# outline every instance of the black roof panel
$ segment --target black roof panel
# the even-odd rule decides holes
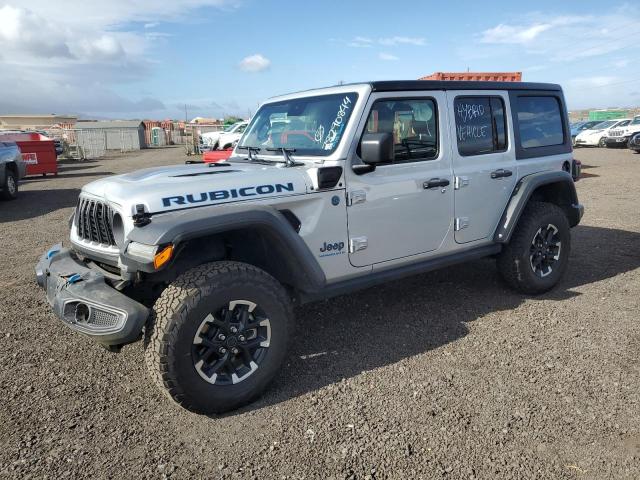
[[[447,90],[536,90],[561,91],[560,85],[548,83],[508,82],[486,81],[450,81],[428,80],[401,80],[397,81],[375,81],[370,83],[374,92],[397,91]]]

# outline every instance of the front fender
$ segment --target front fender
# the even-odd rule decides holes
[[[579,203],[573,179],[570,173],[563,171],[548,171],[527,175],[519,180],[505,209],[494,235],[494,241],[498,243],[508,243],[523,211],[536,190],[547,185],[558,184],[562,186],[563,194],[560,198],[560,206],[565,210],[571,227],[575,226],[579,223],[584,211],[583,206]]]
[[[303,291],[311,292],[320,290],[325,286],[326,278],[323,271],[308,247],[281,212],[270,206],[246,205],[217,205],[170,212],[153,216],[151,223],[142,227],[138,227],[129,233],[128,240],[149,245],[161,245],[171,243],[175,245],[191,240],[215,234],[240,230],[255,229],[267,238],[274,254],[283,263],[294,279],[295,287]]]

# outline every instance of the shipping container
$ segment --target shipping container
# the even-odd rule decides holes
[[[589,112],[589,121],[601,120],[603,121],[616,119],[621,118],[629,118],[629,111],[620,109],[607,109],[605,110],[593,110]]]

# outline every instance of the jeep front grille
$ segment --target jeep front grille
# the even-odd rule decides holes
[[[76,224],[78,238],[106,245],[116,246],[113,232],[113,225],[112,225],[114,210],[105,203],[81,197],[76,208]]]
[[[621,130],[614,130],[610,131],[608,136],[613,137],[619,137],[623,135],[623,131]]]

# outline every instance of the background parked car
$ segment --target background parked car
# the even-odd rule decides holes
[[[640,152],[640,133],[635,133],[637,134],[632,135],[628,143],[628,148],[635,151],[636,153]]]
[[[220,136],[218,140],[218,144],[217,148],[220,150],[224,150],[229,148],[235,143],[239,141],[248,125],[248,121],[240,122],[237,124],[237,128],[229,132],[223,132]]]
[[[609,133],[605,141],[607,147],[626,147],[631,137],[635,134],[640,132],[640,116],[635,116],[632,122],[625,127],[612,129]]]
[[[572,142],[575,146],[575,140],[577,136],[581,131],[586,130],[592,128],[598,124],[603,122],[600,120],[598,121],[585,121],[577,122],[571,125],[571,132]]]
[[[23,161],[21,151],[15,142],[10,142],[0,141],[0,198],[7,200],[12,200],[17,198],[19,181],[26,175],[26,163]]]
[[[591,128],[580,131],[574,141],[574,146],[595,146],[606,147],[606,138],[611,130],[626,126],[631,123],[632,119],[620,119],[614,120],[604,121]]]
[[[243,126],[245,129],[248,122],[238,122],[224,128],[222,131],[210,132],[206,132],[201,135],[203,150],[214,150],[219,148],[219,140],[221,136],[234,133]]]

